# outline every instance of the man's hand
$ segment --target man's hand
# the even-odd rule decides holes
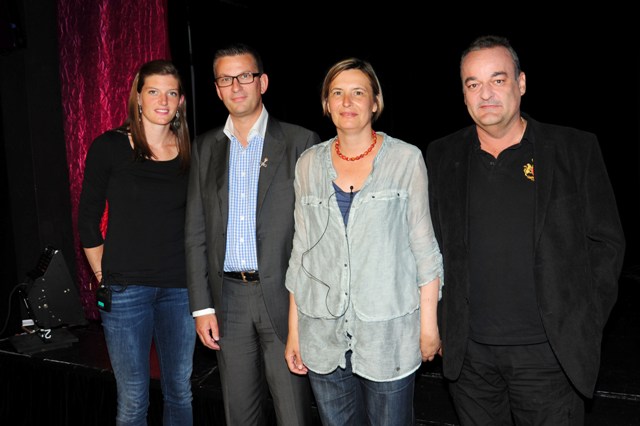
[[[207,347],[214,350],[221,350],[218,342],[220,338],[217,317],[215,314],[207,314],[205,315],[195,317],[196,331],[202,343]]]

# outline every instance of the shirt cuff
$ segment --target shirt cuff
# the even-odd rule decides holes
[[[209,314],[215,314],[215,309],[213,308],[207,308],[203,309],[192,312],[192,316],[195,317],[201,316]]]

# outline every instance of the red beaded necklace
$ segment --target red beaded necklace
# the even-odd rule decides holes
[[[341,153],[340,148],[340,142],[338,137],[336,137],[335,145],[335,149],[337,154],[340,159],[347,161],[356,161],[361,159],[370,153],[376,144],[377,142],[377,137],[376,132],[372,129],[372,135],[373,141],[372,143],[365,152],[357,156],[353,157],[347,157]]]

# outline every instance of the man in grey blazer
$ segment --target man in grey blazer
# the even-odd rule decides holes
[[[445,269],[443,295],[439,308],[439,325],[442,338],[443,373],[450,381],[449,387],[461,425],[584,425],[584,398],[592,398],[599,369],[602,332],[617,296],[617,284],[623,261],[625,242],[612,189],[596,136],[576,129],[540,123],[520,111],[521,96],[526,92],[526,80],[515,51],[504,37],[486,36],[476,39],[463,54],[460,67],[465,104],[475,124],[429,144],[426,151],[432,219],[443,256]]]
[[[304,150],[321,140],[317,134],[302,127],[279,121],[268,115],[261,99],[269,84],[259,54],[246,44],[235,44],[215,52],[213,65],[217,94],[230,112],[225,126],[210,131],[196,138],[193,148],[186,213],[186,247],[189,296],[199,338],[205,346],[216,351],[221,378],[227,425],[263,425],[268,394],[272,396],[278,425],[305,425],[311,422],[311,391],[306,377],[292,374],[285,363],[284,351],[288,330],[289,296],[284,284],[286,271],[292,247],[294,195],[293,183],[295,163]]]

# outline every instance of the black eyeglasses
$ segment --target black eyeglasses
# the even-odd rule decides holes
[[[237,80],[239,84],[250,84],[254,81],[255,77],[258,77],[262,75],[262,73],[245,72],[235,76],[225,76],[216,78],[215,81],[218,87],[227,87],[232,85],[234,79],[238,79]]]

